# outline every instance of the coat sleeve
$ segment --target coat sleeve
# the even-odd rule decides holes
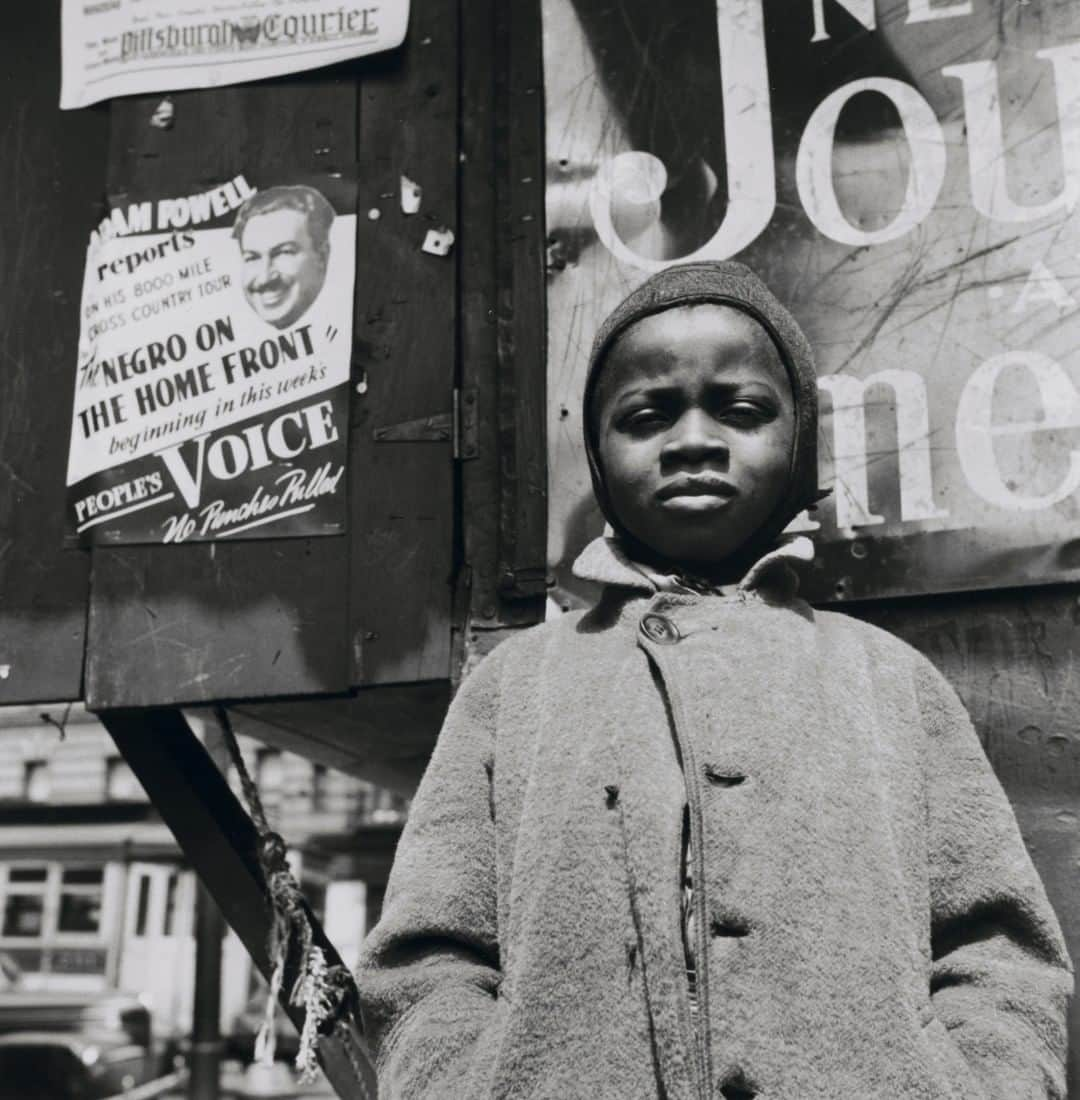
[[[363,945],[356,975],[365,1034],[374,1049],[381,1100],[477,1100],[488,1095],[494,1043],[484,1041],[495,1018],[501,974],[497,929],[495,844],[490,785],[500,666],[505,643],[484,659],[461,685],[450,706],[431,759],[416,794],[396,852],[380,920]]]
[[[1065,1100],[1066,1006],[1073,987],[1072,968],[1060,928],[1021,836],[1012,809],[987,759],[962,703],[938,671],[920,658],[918,677],[923,720],[926,727],[932,965],[930,994],[934,1014],[965,1061],[986,1100]]]

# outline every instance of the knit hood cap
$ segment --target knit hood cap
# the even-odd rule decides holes
[[[605,358],[620,335],[632,324],[645,317],[676,307],[710,303],[729,306],[747,313],[767,330],[787,371],[794,400],[795,420],[791,462],[786,489],[773,514],[736,554],[741,559],[755,557],[768,550],[795,516],[821,499],[818,484],[817,439],[818,392],[813,355],[808,339],[793,316],[749,267],[735,261],[708,261],[673,265],[652,276],[627,296],[603,321],[594,339],[586,376],[583,403],[584,442],[595,497],[604,517],[630,552],[649,553],[622,525],[611,504],[600,463],[592,398]]]

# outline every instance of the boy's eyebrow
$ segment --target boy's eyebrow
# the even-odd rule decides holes
[[[614,395],[616,401],[620,401],[628,398],[640,396],[664,396],[675,392],[679,387],[672,385],[654,385],[640,384],[616,391]]]
[[[678,385],[650,384],[645,383],[632,386],[614,393],[614,404],[637,397],[665,397],[678,394],[682,388]],[[777,387],[770,378],[755,375],[754,377],[725,380],[715,379],[706,382],[706,389],[711,391],[730,392],[756,385],[760,385],[774,395],[779,396]]]

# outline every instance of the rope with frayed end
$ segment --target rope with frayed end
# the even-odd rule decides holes
[[[302,895],[287,863],[285,841],[271,829],[256,785],[246,767],[224,706],[217,706],[213,709],[241,784],[243,795],[259,838],[257,856],[273,915],[267,945],[272,970],[264,1016],[254,1044],[255,1062],[272,1066],[276,1049],[275,1012],[283,988],[287,961],[293,951],[298,955],[297,976],[289,992],[289,1003],[304,1010],[304,1022],[295,1066],[303,1083],[311,1083],[318,1075],[317,1046],[319,1035],[338,1024],[356,991],[345,966],[329,966],[323,950],[313,943],[313,934]],[[341,970],[350,978],[342,982]]]

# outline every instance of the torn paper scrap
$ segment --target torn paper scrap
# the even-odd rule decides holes
[[[454,232],[445,226],[434,229],[429,229],[420,250],[426,253],[437,256],[445,256],[449,255],[455,240]]]
[[[400,178],[400,201],[402,213],[406,215],[416,214],[420,209],[422,197],[422,187],[403,173]]]

